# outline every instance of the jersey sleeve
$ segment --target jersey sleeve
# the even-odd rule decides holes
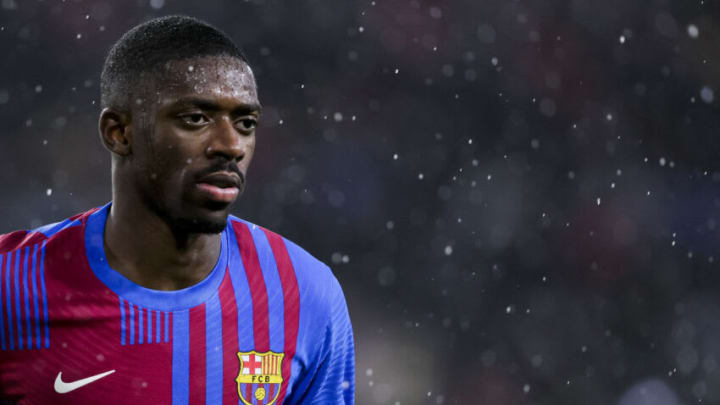
[[[348,405],[354,404],[355,375],[355,366],[353,333],[346,302],[338,281],[333,277],[333,282],[330,306],[329,321],[326,328],[317,364],[313,368],[315,372],[304,375],[298,386],[304,387],[302,397],[289,403],[294,404],[325,404]]]

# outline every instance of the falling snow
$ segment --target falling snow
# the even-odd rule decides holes
[[[338,382],[344,391],[354,386],[358,403],[394,405],[487,403],[661,405],[720,403],[718,384],[720,315],[708,291],[720,282],[720,215],[718,149],[716,17],[710,1],[698,0],[671,7],[663,1],[646,3],[573,1],[560,14],[545,2],[490,1],[430,2],[366,1],[317,5],[247,0],[205,8],[202,16],[238,41],[252,68],[263,107],[244,194],[230,212],[287,236],[330,267],[346,296],[355,334],[357,379]],[[120,5],[110,2],[0,0],[4,16],[0,38],[6,44],[0,84],[0,109],[5,127],[0,139],[0,183],[8,192],[0,196],[0,234],[62,220],[110,199],[110,170],[114,159],[94,134],[103,104],[100,79],[102,57],[131,22],[174,13],[197,15],[197,5],[188,0],[142,0]],[[162,161],[192,177],[208,167],[206,156],[201,154]],[[133,108],[150,112],[156,100],[138,95],[128,99]],[[186,78],[202,79],[202,68],[194,60],[181,71]],[[155,184],[165,175],[154,166],[145,179]],[[228,16],[247,16],[257,24],[232,23]],[[60,25],[39,23],[38,16],[49,16]],[[99,362],[111,361],[107,353],[91,355]]]

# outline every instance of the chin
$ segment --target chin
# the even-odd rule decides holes
[[[177,232],[191,234],[217,234],[222,232],[227,225],[227,219],[229,215],[229,206],[226,205],[222,207],[205,207],[200,209],[187,207],[169,218],[169,225]]]
[[[182,233],[186,233],[190,234],[194,233],[199,234],[217,234],[222,232],[225,228],[227,224],[227,214],[222,218],[180,218],[173,220],[171,225],[173,229]]]

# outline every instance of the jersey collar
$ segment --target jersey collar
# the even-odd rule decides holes
[[[203,280],[192,286],[177,291],[165,291],[155,290],[143,287],[128,279],[108,265],[104,248],[104,230],[111,203],[108,203],[88,217],[84,233],[86,253],[89,264],[96,277],[115,293],[122,298],[136,305],[156,310],[169,311],[187,309],[201,304],[208,300],[213,294],[217,292],[223,278],[227,264],[228,238],[227,226],[221,235],[221,251],[217,262],[210,274]]]

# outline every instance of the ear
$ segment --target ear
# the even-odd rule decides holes
[[[126,156],[131,154],[131,148],[132,128],[130,124],[130,119],[129,115],[110,108],[104,108],[101,113],[99,119],[99,134],[104,146],[110,151],[121,156]]]

